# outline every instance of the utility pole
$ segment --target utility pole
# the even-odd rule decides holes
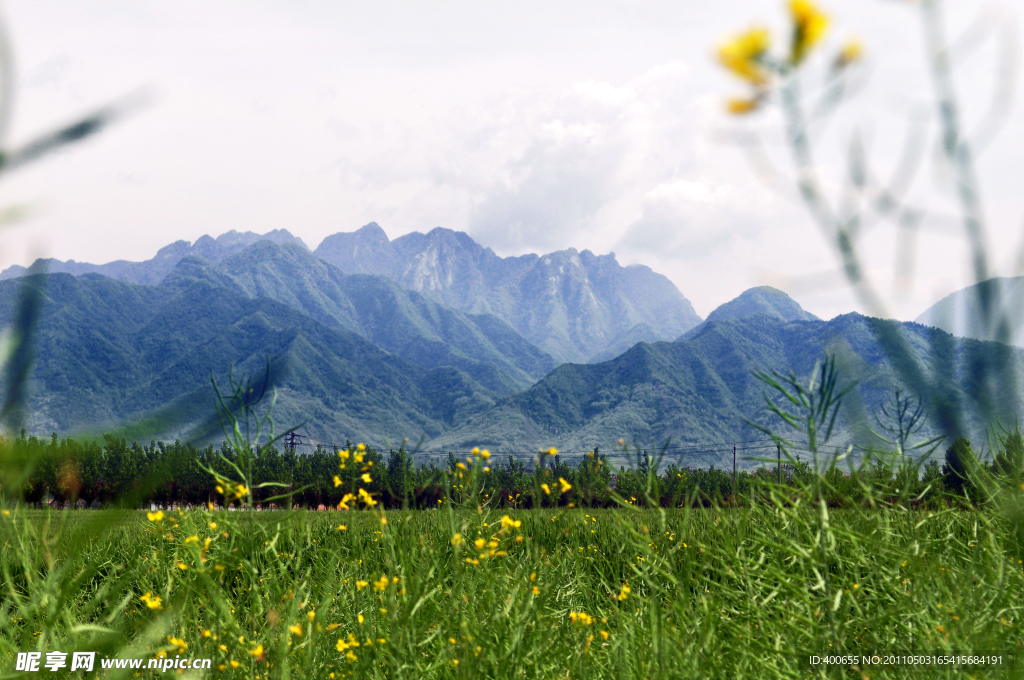
[[[302,443],[301,441],[302,435],[301,435],[293,431],[286,434],[286,448],[290,448],[292,453],[296,452],[295,451],[295,446]]]
[[[736,450],[736,446],[734,443],[733,450],[733,491],[734,503],[738,504],[737,495],[737,465]]]
[[[781,443],[777,443],[778,465],[777,464],[778,476],[778,484],[781,485],[782,483],[781,455]]]

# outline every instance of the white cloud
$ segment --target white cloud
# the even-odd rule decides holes
[[[40,253],[75,260],[146,259],[167,242],[235,229],[264,231],[285,226],[313,246],[325,236],[376,220],[393,236],[438,225],[464,230],[503,255],[570,247],[616,253],[622,263],[645,263],[671,277],[703,314],[753,284],[787,285],[813,312],[829,317],[857,304],[835,281],[836,258],[800,204],[760,179],[737,148],[720,142],[723,97],[744,89],[712,62],[711,49],[721,36],[757,21],[779,26],[785,8],[752,0],[714,3],[521,2],[515,8],[467,2],[417,4],[391,0],[360,4],[277,0],[202,2],[15,0],[8,5],[20,82],[11,139],[22,141],[143,84],[157,92],[156,105],[107,133],[0,181],[0,206],[24,202],[43,206],[34,219],[0,233],[0,268]],[[910,107],[931,104],[931,83],[922,69],[921,33],[913,5],[836,0],[830,4],[834,29],[822,50],[832,49],[848,34],[860,34],[867,44],[871,76],[865,89],[815,142],[829,187],[842,181],[849,134],[861,128],[881,177],[896,164]],[[1001,273],[1013,273],[1024,203],[1019,187],[1024,185],[1024,121],[1011,115],[1006,131],[979,161],[993,250]],[[913,319],[934,297],[969,282],[962,239],[921,232],[915,287],[893,309]],[[957,75],[966,114],[973,125],[990,97],[993,53],[981,51]],[[887,294],[894,282],[893,228],[882,225],[866,232],[864,246]],[[786,174],[791,164],[772,116],[754,116],[749,124],[765,133],[767,156]],[[937,206],[931,172],[923,172],[913,192],[917,200]],[[976,3],[948,6],[949,26],[965,26]]]

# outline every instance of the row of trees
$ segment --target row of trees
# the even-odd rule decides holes
[[[103,442],[24,436],[0,446],[33,462],[33,472],[19,494],[22,501],[36,505],[50,499],[59,503],[81,501],[88,505],[199,504],[224,502],[210,469],[231,479],[230,462],[241,462],[230,445],[197,447],[189,443],[152,442],[147,446],[106,435]],[[556,455],[538,457],[531,466],[509,455],[506,461],[488,460],[479,483],[482,496],[501,506],[530,507],[553,504],[598,507],[613,505],[613,493],[630,502],[641,504],[657,499],[664,506],[687,502],[722,502],[734,495],[752,498],[765,483],[777,480],[777,468],[742,471],[735,476],[713,466],[708,469],[681,468],[672,463],[649,475],[656,462],[645,452],[638,455],[634,466],[613,468],[604,453],[597,449],[573,465]],[[387,507],[435,507],[449,496],[458,497],[464,492],[463,462],[451,453],[446,462],[418,464],[404,448],[383,453],[370,447],[342,462],[336,451],[318,448],[308,455],[273,446],[257,449],[251,464],[253,485],[275,481],[285,486],[254,489],[255,503],[283,494],[276,504],[296,503],[306,507],[335,506],[348,494],[364,488]],[[926,501],[951,496],[977,501],[985,497],[980,479],[999,479],[1016,486],[1024,476],[1024,439],[1017,429],[1001,438],[998,452],[990,462],[980,462],[967,439],[957,439],[946,451],[942,466],[933,459],[921,468],[914,464],[898,465],[881,457],[853,472],[834,467],[823,475],[825,493],[839,504],[865,496],[910,498]],[[782,466],[784,484],[808,483],[814,474],[808,465],[799,462]]]

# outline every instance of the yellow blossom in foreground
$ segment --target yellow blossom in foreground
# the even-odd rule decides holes
[[[147,517],[149,521],[157,523],[161,522],[164,518],[164,514],[162,510],[158,510],[157,512],[147,512]]]
[[[559,481],[561,488],[561,492],[564,493],[568,492],[572,488],[571,484],[564,479],[560,477]]]
[[[767,29],[759,28],[753,28],[720,45],[718,51],[718,61],[737,76],[755,85],[762,85],[766,83],[769,75],[760,61],[770,46],[770,37]],[[619,440],[621,446],[625,441]]]
[[[333,478],[335,488],[336,488],[342,484],[342,481],[339,476],[335,475]]]
[[[258,657],[263,655],[264,649],[262,644],[258,644],[257,646],[249,651],[249,655]]]
[[[372,482],[372,478],[370,474],[369,473],[365,473],[361,475],[361,478],[364,483],[368,484]]]
[[[157,609],[161,608],[161,604],[162,600],[159,596],[153,596],[149,591],[142,596],[141,595],[140,600],[146,604],[148,608],[153,609]]]
[[[379,580],[374,582],[374,589],[382,592],[386,589],[389,584],[389,580],[387,576],[382,574]]]
[[[338,525],[337,530],[340,531],[345,531],[347,530],[347,526],[345,525]]]
[[[842,68],[861,59],[863,52],[863,46],[858,40],[852,39],[845,43],[837,56],[835,64],[837,68]]]
[[[501,523],[503,528],[518,528],[522,525],[520,520],[512,520],[507,514],[501,518]]]
[[[358,614],[357,617],[357,621],[360,626],[364,623],[364,617],[362,614]]]
[[[619,595],[615,597],[617,600],[622,601],[626,600],[631,590],[629,586],[623,583]]]
[[[369,585],[369,582],[365,581],[357,580],[356,582],[357,590],[360,590],[365,587]]]
[[[731,98],[727,101],[726,106],[729,113],[736,115],[741,115],[754,112],[759,108],[761,99],[755,97],[750,98]]]
[[[792,63],[797,64],[803,60],[809,50],[820,41],[828,27],[829,19],[811,0],[790,0],[789,7],[794,26],[791,59]]]
[[[551,493],[550,488],[546,483],[542,483],[541,485],[541,489],[548,495]]]
[[[489,451],[485,449],[481,453],[481,458],[485,460],[489,459],[490,455],[491,455]]]
[[[298,624],[293,624],[288,627],[288,630],[293,634],[297,636],[301,636],[303,631],[302,626]]]
[[[608,631],[602,630],[601,629],[600,634],[603,640],[607,640],[609,639],[609,635]]]
[[[451,540],[452,545],[456,547],[460,547],[462,545],[463,541],[461,533],[456,533]]]
[[[232,668],[237,668],[241,665],[240,664],[237,660],[232,660],[229,662]]]
[[[474,544],[477,550],[479,550],[483,549],[486,544],[486,540],[482,538],[479,538],[475,540]]]

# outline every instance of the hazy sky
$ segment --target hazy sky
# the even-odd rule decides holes
[[[95,138],[2,179],[0,207],[25,204],[32,217],[0,230],[0,268],[41,255],[92,262],[147,259],[169,242],[229,231],[286,228],[314,248],[326,236],[377,221],[391,237],[440,226],[464,231],[502,256],[574,248],[616,253],[622,264],[643,263],[671,278],[702,316],[752,285],[775,284],[822,318],[860,308],[837,273],[835,256],[795,194],[777,114],[770,111],[739,122],[723,113],[724,99],[745,89],[713,62],[713,47],[725,36],[756,23],[774,27],[777,49],[783,50],[785,5],[774,1],[656,2],[318,2],[311,0],[193,2],[21,0],[5,5],[18,78],[13,123],[6,143],[13,146],[141,86],[153,93],[150,106]],[[822,176],[838,195],[849,139],[859,130],[875,174],[889,177],[911,125],[929,135],[924,163],[910,194],[937,212],[951,210],[949,173],[936,155],[934,115],[917,4],[858,0],[822,3],[833,19],[828,37],[810,64],[805,90],[812,95],[829,59],[848,36],[858,36],[866,46],[862,88],[831,122],[814,130]],[[894,284],[896,229],[890,224],[865,225],[864,250],[896,317],[911,319],[938,298],[970,282],[964,241],[956,224],[937,222],[921,227],[909,285]],[[979,15],[986,40],[965,55],[957,81],[971,133],[996,129],[984,115],[993,94],[1021,85],[1020,55],[1000,58],[999,45],[1014,45],[1021,17],[1015,4],[955,2],[948,8],[947,27],[957,34]],[[1024,218],[1024,119],[1017,105],[995,141],[981,150],[979,165],[996,274],[1017,275]],[[780,176],[771,182],[727,136],[734,130],[758,131]],[[996,77],[1005,63],[1016,65],[1001,82]]]

